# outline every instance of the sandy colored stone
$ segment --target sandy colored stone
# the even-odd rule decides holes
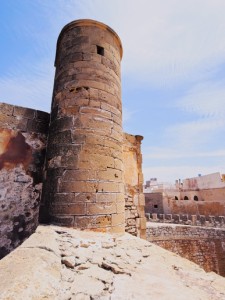
[[[61,263],[65,265],[66,267],[70,268],[74,268],[75,264],[75,257],[73,256],[66,256],[62,258]]]
[[[87,299],[124,299],[128,300],[132,299],[139,300],[147,299],[184,300],[188,299],[199,300],[220,300],[225,299],[225,279],[214,273],[207,273],[197,265],[149,242],[127,234],[121,236],[116,234],[112,235],[98,232],[84,231],[55,226],[39,226],[37,232],[27,241],[26,246],[22,245],[6,257],[0,261],[0,300],[46,300]],[[61,263],[61,258],[50,249],[58,249],[61,254],[66,251],[72,252],[77,261],[79,259],[84,261],[72,270]],[[88,245],[88,249],[80,246],[84,244]],[[105,247],[108,243],[109,247]]]
[[[87,294],[92,297],[97,296],[99,296],[104,290],[104,284],[99,280],[95,278],[86,276],[86,274],[82,274],[75,277],[74,284],[71,289],[71,293],[75,295],[80,293]]]

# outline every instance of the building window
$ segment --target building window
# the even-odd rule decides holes
[[[100,46],[97,45],[96,48],[97,46],[97,54],[102,55],[100,56],[104,56],[104,48]]]
[[[158,208],[158,205],[156,204],[155,203],[154,208]]]
[[[186,196],[185,195],[184,200],[188,200],[190,199]]]
[[[178,200],[178,198],[179,197],[175,196],[175,200]]]
[[[198,198],[195,194],[194,199],[194,201],[198,201]]]

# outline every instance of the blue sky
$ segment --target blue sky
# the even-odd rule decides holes
[[[72,20],[84,18],[91,18],[105,23],[113,28],[121,38],[124,50],[122,65],[122,92],[124,131],[145,136],[142,145],[144,178],[157,177],[159,181],[170,181],[215,172],[225,173],[225,23],[225,0],[219,0],[63,0],[0,0],[0,101],[13,104],[49,111],[50,107],[54,76],[54,62],[56,42],[59,33],[63,26]]]

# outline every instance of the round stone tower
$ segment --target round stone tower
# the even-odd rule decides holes
[[[44,203],[48,209],[51,222],[60,225],[72,226],[77,228],[98,230],[110,232],[124,232],[124,192],[122,146],[122,117],[120,63],[122,56],[122,46],[118,35],[109,27],[102,23],[91,20],[78,20],[70,23],[63,28],[58,38],[55,65],[56,69],[52,105],[46,160],[46,180],[43,192]]]

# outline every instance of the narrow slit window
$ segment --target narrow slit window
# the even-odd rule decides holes
[[[97,46],[97,54],[102,55],[100,56],[104,56],[104,48],[100,46],[97,45],[96,48]]]

